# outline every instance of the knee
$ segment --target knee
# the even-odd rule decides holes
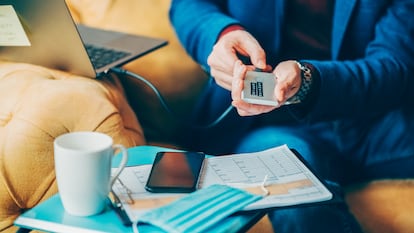
[[[328,146],[323,144],[314,143],[315,139],[311,139],[298,129],[293,128],[287,127],[268,127],[257,129],[246,134],[238,145],[236,151],[238,153],[246,153],[264,150],[274,147],[284,145],[286,144],[290,149],[295,149],[311,168],[321,176],[327,179],[336,179],[341,173],[341,169],[333,169],[332,165],[342,162],[334,155],[332,150],[328,149]]]
[[[293,148],[299,151],[302,155],[307,155],[311,153],[310,145],[301,137],[296,134],[290,130],[286,128],[278,127],[265,127],[253,131],[247,134],[241,141],[237,148],[237,152],[240,153],[259,151],[286,144],[289,148]]]

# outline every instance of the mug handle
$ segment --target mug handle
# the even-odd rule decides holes
[[[125,167],[127,163],[128,159],[128,153],[126,148],[122,145],[118,144],[114,144],[113,146],[114,152],[117,148],[118,149],[121,151],[122,155],[122,159],[118,167],[118,168],[115,173],[111,178],[110,185],[110,189],[112,188],[116,180],[122,171]]]

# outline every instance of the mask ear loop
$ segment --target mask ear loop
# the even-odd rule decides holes
[[[137,227],[138,221],[139,220],[136,220],[132,222],[132,227],[133,233],[139,233],[138,226]]]
[[[123,188],[124,188],[127,194],[129,200],[126,202],[129,204],[134,204],[134,200],[132,196],[132,192],[123,182],[120,178],[121,177],[117,177],[117,179],[116,179],[122,187]],[[137,223],[138,225],[138,219],[132,221],[132,227],[133,233],[139,233]]]
[[[117,180],[125,190],[127,194],[128,198],[129,199],[127,203],[132,205],[133,203],[134,205],[134,200],[132,196],[132,192],[122,181],[118,176]]]
[[[270,192],[266,187],[266,183],[268,178],[268,174],[267,176],[266,174],[262,182],[260,183],[254,183],[255,187],[259,187],[262,191],[261,197],[262,196],[264,197],[269,195],[270,193]],[[230,186],[230,184],[234,185],[232,186],[237,188],[237,187],[241,188],[245,185],[247,184],[245,183],[229,183]]]
[[[270,192],[266,187],[266,182],[268,178],[268,175],[265,175],[265,176],[262,183],[261,184],[260,188],[261,188],[263,192],[262,196],[264,196],[264,197],[269,195],[270,193]]]

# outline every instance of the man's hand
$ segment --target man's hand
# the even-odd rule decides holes
[[[297,93],[301,85],[302,80],[301,75],[301,71],[296,61],[289,60],[280,63],[277,65],[273,72],[277,78],[277,82],[274,93],[275,94],[275,98],[280,104],[284,104],[286,101]]]
[[[264,70],[272,68],[266,65],[266,56],[263,49],[255,38],[249,33],[243,30],[234,30],[236,31],[231,31],[219,38],[208,58],[208,63],[211,69],[210,72],[215,79],[217,84],[226,89],[231,91],[233,75],[233,69],[236,61],[240,61],[237,55],[239,54],[246,57],[249,57],[254,67],[259,68]]]

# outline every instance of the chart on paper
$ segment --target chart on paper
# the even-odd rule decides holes
[[[332,199],[332,194],[302,162],[298,158],[286,145],[255,153],[242,154],[209,158],[200,184],[201,188],[209,185],[218,183],[225,184],[244,189],[257,194],[264,194],[263,185],[269,191],[269,195],[259,201],[249,205],[246,209],[257,209],[272,207],[291,205]]]

